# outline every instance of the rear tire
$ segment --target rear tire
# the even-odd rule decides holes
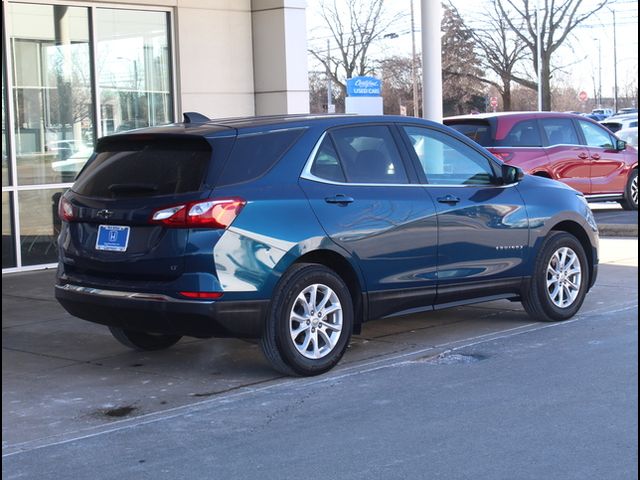
[[[276,288],[260,343],[263,353],[275,370],[287,375],[311,376],[321,374],[333,368],[342,357],[350,341],[353,323],[353,307],[350,292],[343,280],[333,271],[322,265],[301,263],[293,266],[285,274]]]
[[[179,335],[155,334],[130,330],[119,327],[109,326],[109,329],[114,338],[124,345],[138,351],[151,351],[167,349],[177,343],[183,337]]]
[[[626,210],[638,210],[638,179],[637,181],[638,173],[636,168],[631,173],[628,179],[625,190],[624,195],[624,199],[620,203],[622,207]]]
[[[589,283],[589,274],[587,257],[581,244],[574,236],[565,232],[551,231],[547,237],[537,257],[529,287],[524,289],[522,293],[522,304],[529,315],[535,320],[549,322],[567,320],[578,312],[585,298]]]

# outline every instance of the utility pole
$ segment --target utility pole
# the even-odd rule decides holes
[[[411,74],[412,78],[413,96],[413,117],[419,117],[418,90],[416,70],[416,48],[415,39],[414,16],[414,0],[410,0],[411,31],[412,49]]]
[[[331,40],[327,39],[327,97],[327,113],[335,113],[335,108],[332,102],[332,81],[330,69],[330,60],[331,56],[330,41]]]
[[[613,9],[611,10],[613,17],[613,46],[614,68],[614,113],[617,113],[618,109],[618,87],[617,64],[617,49],[616,26],[616,13]]]

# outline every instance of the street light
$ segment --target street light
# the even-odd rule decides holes
[[[602,75],[601,52],[601,42],[599,38],[594,38],[598,43],[598,93],[598,107],[602,108]]]

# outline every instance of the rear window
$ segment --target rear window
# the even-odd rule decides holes
[[[279,160],[300,136],[305,129],[290,129],[239,135],[235,143],[231,154],[217,182],[218,186],[238,184],[257,179],[269,171]]]
[[[211,148],[208,142],[202,138],[112,138],[104,138],[99,144],[95,154],[81,173],[71,189],[79,194],[88,196],[108,198],[133,197],[178,194],[196,191],[200,189],[211,158]]]
[[[489,124],[485,122],[472,122],[468,123],[461,123],[449,124],[447,125],[479,144],[486,147],[493,146],[493,143]]]

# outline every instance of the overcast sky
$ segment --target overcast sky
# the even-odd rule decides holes
[[[577,28],[565,46],[556,53],[553,60],[555,65],[569,65],[564,72],[556,72],[556,77],[579,90],[585,90],[591,98],[594,91],[594,82],[598,84],[599,68],[601,71],[603,97],[612,97],[614,85],[614,40],[613,15],[612,11],[616,11],[616,25],[618,80],[618,90],[621,95],[626,86],[638,81],[638,2],[634,0],[611,0],[610,4]],[[373,54],[380,58],[398,53],[410,55],[411,49],[410,22],[409,13],[411,0],[387,0],[387,9],[392,13],[405,12],[407,17],[397,24],[398,38],[379,40]],[[319,0],[308,0],[308,10],[307,19],[309,35],[309,44],[315,48],[326,48],[326,32],[322,32],[322,25],[317,14]],[[451,0],[470,27],[478,24],[485,0]],[[419,53],[421,49],[420,26],[420,0],[413,0],[416,13],[416,42]],[[593,4],[597,0],[586,0],[585,4]],[[310,69],[318,69],[317,65],[310,64]]]

